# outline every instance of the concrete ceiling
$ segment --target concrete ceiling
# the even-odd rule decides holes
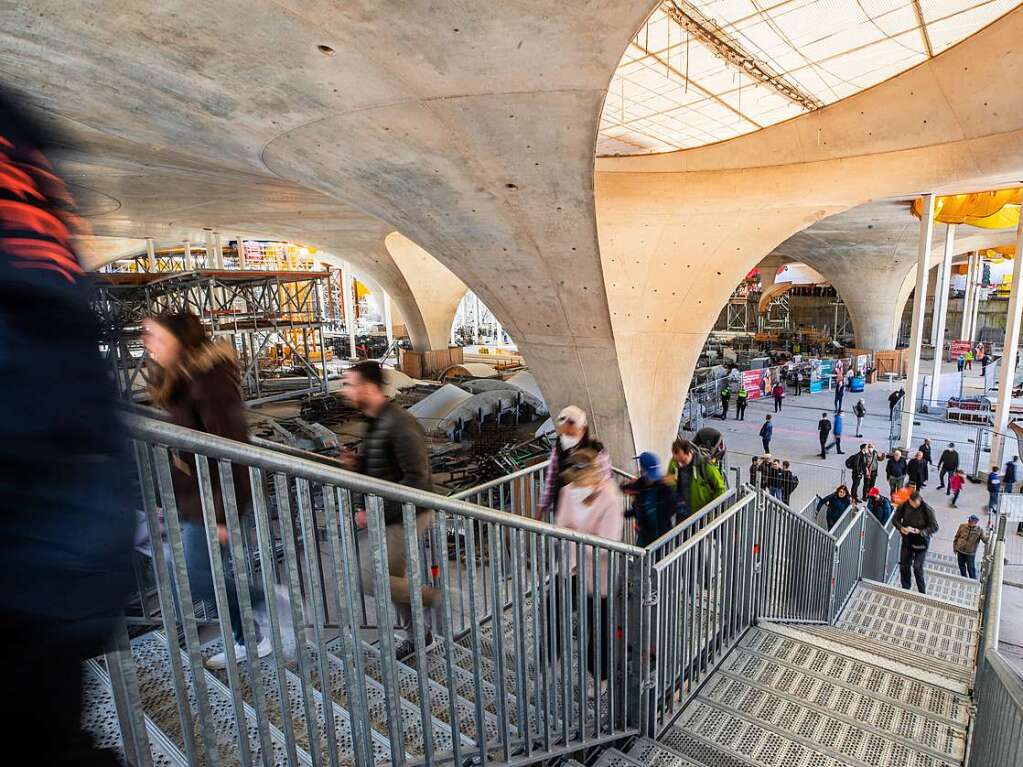
[[[194,239],[204,229],[301,241],[351,261],[391,293],[412,333],[428,346],[430,334],[409,282],[384,242],[395,230],[433,256],[482,299],[520,346],[553,410],[572,401],[584,407],[618,463],[647,448],[664,452],[671,441],[696,355],[723,302],[741,276],[793,234],[822,219],[873,200],[934,190],[1004,186],[1023,178],[1023,90],[1005,87],[1022,73],[1023,15],[1017,10],[970,39],[891,81],[803,117],[721,144],[664,155],[596,160],[594,148],[607,87],[624,50],[656,3],[609,0],[555,6],[543,0],[456,4],[315,0],[172,0],[143,7],[99,0],[72,9],[59,0],[0,5],[0,53],[5,83],[27,94],[37,111],[75,143],[59,160],[83,201],[93,233],[121,238]]]

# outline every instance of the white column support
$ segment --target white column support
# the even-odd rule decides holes
[[[972,343],[976,340],[978,333],[978,322],[979,308],[981,301],[981,296],[983,289],[983,258],[979,251],[976,255],[976,263],[973,293],[971,303],[971,315],[968,327],[968,337]]]
[[[394,337],[392,319],[391,300],[389,294],[383,290],[383,298],[384,320],[387,345],[389,350],[394,341]]]
[[[906,393],[902,401],[903,405],[901,437],[901,443],[907,450],[911,448],[913,424],[917,405],[921,364],[920,354],[923,337],[925,311],[927,300],[928,266],[933,230],[935,203],[935,194],[929,193],[924,196],[919,233],[917,275],[912,316],[911,333],[909,347],[909,363]]]
[[[965,340],[969,338],[968,334],[972,308],[971,303],[972,298],[976,256],[977,252],[971,252],[968,257],[967,262],[967,271],[964,291],[963,304],[959,336],[959,340]]]
[[[932,324],[935,330],[934,353],[934,359],[932,365],[929,405],[933,408],[937,406],[940,395],[940,384],[943,355],[944,336],[946,324],[950,280],[956,230],[956,224],[948,224],[946,228],[946,234],[942,261],[938,270]]]
[[[155,246],[153,238],[147,236],[146,241],[146,247],[148,266],[148,270],[150,273],[154,273],[158,271],[158,266],[155,251]]]
[[[205,229],[205,269],[211,269],[215,268],[215,258],[213,240],[213,231],[210,229]]]
[[[476,345],[480,345],[480,326],[481,322],[480,301],[477,295],[473,293],[474,301],[474,334],[473,334]]]
[[[994,431],[991,448],[991,465],[1001,464],[1004,436],[1008,427],[1013,385],[1016,368],[1021,325],[1021,312],[1023,312],[1023,292],[1021,288],[1023,279],[1023,217],[1017,227],[1016,252],[1014,258],[1006,321],[1006,332],[999,372],[999,386],[995,412]]]
[[[184,259],[184,266],[185,270],[191,270],[195,268],[194,258],[193,258],[190,241],[185,241],[183,251]]]
[[[355,281],[353,273],[349,264],[344,262],[340,278],[346,328],[348,332],[350,343],[351,359],[356,359],[356,330],[354,304]]]
[[[237,245],[237,265],[238,269],[245,270],[248,268],[247,257],[245,252],[243,239],[241,235],[237,235],[236,243]]]
[[[224,269],[225,267],[223,253],[223,243],[221,233],[217,232],[213,232],[214,262],[216,269]]]

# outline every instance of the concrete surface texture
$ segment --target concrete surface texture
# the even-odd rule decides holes
[[[1023,12],[1015,12],[916,69],[827,108],[723,144],[658,156],[598,159],[594,176],[594,142],[608,82],[630,38],[657,3],[608,0],[582,5],[523,0],[496,4],[413,4],[397,8],[371,2],[167,2],[146,8],[101,1],[73,10],[56,0],[0,7],[0,47],[5,83],[27,93],[38,110],[80,146],[62,158],[96,235],[184,239],[204,227],[300,240],[365,269],[393,297],[419,349],[433,344],[430,324],[384,239],[395,230],[440,261],[491,308],[524,354],[553,410],[571,401],[584,407],[618,463],[644,448],[667,453],[698,350],[737,280],[788,237],[822,219],[877,198],[1008,185],[1023,177],[1023,90],[1004,87],[1018,76]],[[968,76],[969,88],[946,88]]]
[[[909,210],[911,200],[886,200],[864,204],[822,220],[789,238],[775,249],[775,254],[810,265],[833,284],[848,309],[856,335],[857,347],[870,349],[893,349],[895,345],[899,323],[908,300],[915,286],[919,237],[919,221]],[[1015,230],[985,230],[973,227],[958,227],[954,262],[965,261],[965,254],[977,249],[1015,243]],[[934,279],[942,257],[946,227],[935,224],[929,261],[930,267],[928,299],[933,299]]]

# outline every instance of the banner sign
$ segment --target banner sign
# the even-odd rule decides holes
[[[949,361],[956,361],[959,355],[964,355],[973,348],[970,340],[955,340],[950,342],[949,351]]]
[[[765,372],[764,370],[759,369],[743,371],[742,376],[742,388],[746,390],[748,394],[748,399],[759,399],[761,395],[761,389],[760,387],[761,379]]]

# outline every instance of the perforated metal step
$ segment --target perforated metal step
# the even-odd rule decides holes
[[[402,698],[400,704],[404,748],[407,753],[417,756],[424,755],[424,739],[421,724],[421,713],[418,706]],[[365,681],[370,723],[373,729],[387,737],[389,733],[384,689],[381,684],[367,675]],[[344,679],[344,661],[328,651],[326,658],[330,686],[329,695],[342,708],[349,708]],[[434,747],[437,752],[451,752],[453,745],[451,728],[445,723],[434,717],[431,722]],[[318,668],[318,653],[315,647],[309,647],[309,654],[313,668]],[[459,734],[465,747],[471,748],[472,742]],[[294,671],[298,666],[293,660],[288,666]]]
[[[307,752],[312,752],[304,703],[301,678],[289,669],[285,669],[288,703],[287,710],[298,748]],[[266,704],[264,710],[270,722],[283,731],[285,726],[276,672],[272,655],[262,658],[258,662]],[[334,738],[338,748],[340,764],[355,764],[355,757],[350,714],[343,708],[330,700],[334,722]],[[326,720],[323,709],[324,699],[321,691],[314,685],[319,676],[314,674],[311,694],[316,721],[314,725],[322,759],[329,759],[329,752],[326,737]],[[384,735],[374,732],[372,746],[375,762],[380,763],[390,762],[390,742]],[[249,663],[239,664],[242,697],[250,704],[254,703],[254,695],[249,674]],[[207,658],[223,650],[222,641],[218,639],[203,646],[203,657]],[[227,671],[212,672],[223,684],[228,685]]]
[[[944,568],[934,568],[929,565],[925,570],[927,595],[956,605],[973,609],[978,609],[981,591],[979,581],[961,577],[958,573],[958,569],[952,572]],[[901,588],[900,572],[897,567],[887,584],[894,587]]]
[[[82,667],[82,730],[92,738],[97,748],[113,752],[126,764],[120,726],[109,677],[98,660],[89,660]],[[153,767],[187,767],[187,758],[147,716],[146,727]]]
[[[777,627],[771,624],[762,624],[749,630],[743,638],[735,660],[736,665],[751,656],[772,660],[776,665],[769,673],[765,670],[762,679],[777,679],[778,684],[790,684],[797,681],[801,684],[813,685],[811,681],[802,679],[804,675],[826,684],[842,687],[896,707],[906,708],[927,717],[964,729],[968,725],[970,700],[966,695],[901,674],[883,666],[884,658],[877,658],[877,664],[868,663],[859,658],[831,651],[821,646],[814,636],[791,626]],[[799,672],[782,678],[774,676],[786,668]],[[808,688],[807,693],[816,694],[816,690]]]
[[[715,674],[694,702],[684,710],[677,726],[762,767],[849,767],[958,767],[956,763],[916,749],[910,745],[862,727],[854,726],[804,705],[756,688],[740,680]]]
[[[451,724],[450,696],[446,683],[442,684],[430,679],[428,686],[430,709],[434,717],[447,724]],[[475,707],[472,701],[456,695],[455,701],[458,730],[472,743],[478,736],[475,720]],[[417,672],[403,663],[396,663],[397,683],[401,697],[415,705],[419,709],[419,688]],[[383,684],[383,671],[379,649],[375,646],[363,643],[363,654],[367,676]],[[484,710],[484,730],[488,744],[497,741],[499,727],[496,718]],[[509,725],[513,737],[518,735],[515,726]]]
[[[616,749],[612,748],[608,748],[601,753],[598,759],[594,764],[594,767],[643,767],[643,763],[636,760]]]
[[[860,582],[837,622],[837,627],[898,647],[906,654],[912,654],[943,662],[967,671],[972,670],[975,661],[979,615],[974,611],[923,597],[907,591],[869,582]]]
[[[169,650],[165,637],[158,632],[151,632],[135,639],[131,644],[136,666],[142,707],[155,723],[180,750],[184,751],[184,736],[179,718],[169,657]],[[239,750],[238,729],[230,693],[211,675],[206,676],[210,714],[210,729],[205,731],[212,735],[221,763],[225,765],[239,764]],[[275,727],[272,738],[274,753],[267,756],[261,753],[255,715],[249,708],[246,712],[245,735],[249,740],[254,762],[264,764],[287,765],[287,758],[283,737]],[[203,732],[203,725],[198,715],[196,697],[190,674],[185,674],[186,690],[196,732]],[[311,764],[307,754],[304,763]]]
[[[661,744],[649,739],[641,738],[636,741],[628,752],[629,756],[636,761],[649,767],[701,767],[700,764]]]

